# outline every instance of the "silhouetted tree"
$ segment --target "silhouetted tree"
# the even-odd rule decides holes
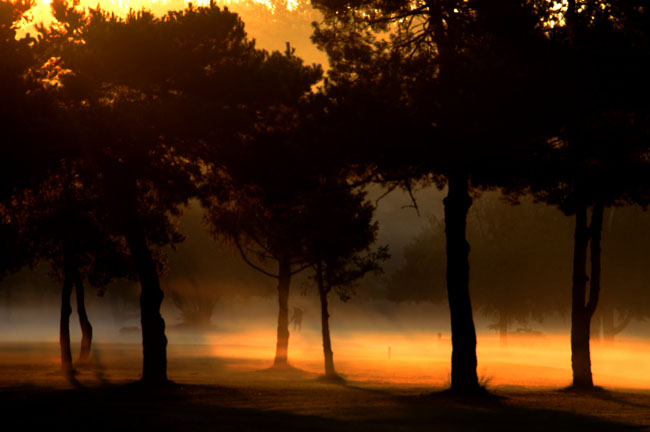
[[[591,319],[596,310],[600,296],[601,240],[604,211],[607,207],[632,203],[646,204],[647,162],[643,154],[647,151],[648,87],[645,77],[648,72],[648,11],[634,2],[593,2],[569,1],[561,13],[560,24],[549,30],[549,38],[556,44],[554,61],[562,72],[556,81],[553,97],[558,103],[555,112],[558,118],[556,133],[550,136],[548,153],[542,156],[544,170],[539,170],[541,183],[533,183],[536,196],[545,202],[556,205],[566,213],[575,217],[572,294],[572,328],[571,333],[573,388],[593,389],[589,344]],[[588,256],[591,274],[587,278]]]
[[[83,281],[86,280],[102,294],[107,284],[114,278],[129,277],[133,278],[134,274],[129,262],[126,246],[117,232],[110,232],[106,215],[99,212],[101,196],[96,186],[89,183],[90,175],[81,173],[79,167],[72,164],[63,164],[61,169],[37,186],[17,192],[3,207],[3,211],[10,215],[19,225],[19,239],[23,248],[29,252],[33,267],[43,260],[50,263],[53,277],[62,284],[60,331],[61,359],[64,375],[71,380],[74,375],[70,345],[69,319],[72,311],[70,303],[73,287],[76,295],[77,310],[82,334],[79,362],[84,363],[89,361],[92,338],[92,327],[85,308],[85,293]]]
[[[205,157],[208,169],[208,181],[202,193],[202,199],[207,210],[206,221],[214,237],[228,240],[237,248],[246,262],[263,274],[278,279],[278,297],[279,305],[276,353],[274,366],[287,367],[289,331],[288,302],[291,277],[308,266],[301,254],[300,231],[296,229],[296,223],[301,220],[304,206],[302,199],[318,186],[317,176],[322,174],[318,152],[311,152],[316,128],[312,128],[322,105],[311,93],[311,87],[321,79],[322,73],[320,66],[304,65],[288,44],[285,53],[262,53],[263,62],[256,79],[251,81],[255,89],[255,82],[262,82],[246,110],[254,110],[253,122],[249,123],[242,136],[237,137],[227,146],[220,145],[219,141],[213,141],[213,153]],[[270,260],[277,262],[278,272],[270,271],[263,265]]]
[[[190,106],[198,92],[204,91],[206,99],[227,86],[220,81],[229,79],[234,65],[247,64],[241,53],[250,51],[241,22],[235,15],[214,6],[169,13],[165,18],[156,18],[145,12],[131,14],[124,20],[105,13],[98,9],[85,12],[58,2],[52,5],[59,23],[42,31],[51,44],[62,69],[60,79],[66,107],[76,118],[76,140],[82,149],[81,156],[100,173],[105,209],[126,241],[141,283],[141,317],[143,337],[143,382],[166,382],[166,340],[160,308],[163,296],[159,280],[160,261],[152,250],[152,246],[174,243],[180,240],[170,218],[179,214],[180,208],[195,192],[194,185],[201,170],[195,158],[200,145],[192,131],[195,123],[189,121],[192,115],[200,114],[200,119],[217,113],[202,113],[197,110],[188,113],[182,108]],[[221,97],[216,103],[226,103]]]
[[[354,293],[354,283],[368,273],[381,271],[380,263],[388,258],[387,247],[382,247],[376,252],[367,252],[376,239],[378,224],[372,221],[374,207],[366,200],[364,193],[350,190],[347,186],[331,180],[324,182],[316,192],[307,199],[303,225],[301,226],[305,261],[311,264],[314,273],[312,277],[316,284],[320,298],[322,335],[324,358],[325,379],[340,380],[335,370],[329,324],[328,295],[333,289],[342,301],[347,301]]]
[[[219,201],[212,197],[207,197],[204,201],[208,211],[205,216],[209,231],[218,240],[230,242],[237,248],[245,262],[260,273],[278,280],[277,286],[279,307],[278,312],[277,340],[274,367],[284,367],[288,366],[289,318],[289,296],[291,277],[308,267],[300,251],[300,231],[295,229],[295,222],[300,221],[301,205],[282,184],[275,183],[271,177],[264,182],[244,189],[240,185],[229,199],[224,197],[223,190]],[[277,262],[277,271],[268,269],[268,261]],[[277,170],[281,175],[285,175],[287,171]],[[279,169],[276,164],[273,169]]]
[[[469,292],[469,247],[465,234],[467,213],[472,203],[471,194],[474,190],[499,184],[513,185],[508,181],[521,167],[540,128],[535,102],[542,101],[546,85],[543,69],[547,41],[543,33],[543,21],[530,2],[442,1],[423,2],[341,1],[318,0],[313,4],[325,14],[324,22],[316,27],[314,39],[328,53],[332,67],[329,77],[339,90],[341,110],[353,112],[360,127],[359,135],[345,143],[362,155],[381,181],[402,184],[409,190],[413,182],[435,183],[439,187],[447,186],[448,194],[444,201],[447,261],[446,270],[452,333],[452,357],[451,390],[460,393],[472,393],[480,390],[477,374],[476,338]],[[358,107],[367,107],[369,102],[378,107],[365,114]],[[356,141],[365,135],[360,147]]]

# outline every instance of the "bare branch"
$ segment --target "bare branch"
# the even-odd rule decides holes
[[[267,276],[278,279],[280,276],[269,272],[253,263],[247,256],[237,238],[234,242],[239,251],[242,258],[249,266]]]

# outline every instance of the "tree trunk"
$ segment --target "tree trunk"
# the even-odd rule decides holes
[[[156,264],[148,245],[140,217],[137,211],[137,185],[134,179],[124,174],[124,178],[114,179],[118,182],[116,190],[119,194],[119,210],[122,221],[123,233],[133,260],[141,284],[140,303],[143,354],[143,365],[141,382],[149,384],[160,384],[168,382],[166,369],[167,363],[166,355],[167,339],[165,335],[165,323],[160,312],[163,296],[158,275]]]
[[[576,211],[576,222],[574,240],[573,278],[572,297],[572,318],[571,341],[572,356],[573,388],[590,390],[594,387],[591,369],[590,350],[589,340],[591,319],[597,306],[600,292],[601,250],[600,245],[604,207],[598,202],[593,208],[591,226],[587,228],[587,212],[586,205],[578,204]],[[588,299],[585,306],[587,292],[586,259],[590,235],[591,237],[591,248],[590,252],[591,274]]]
[[[276,353],[274,363],[274,367],[286,367],[288,363],[289,324],[289,307],[288,303],[291,273],[290,263],[287,258],[280,258],[279,263],[278,294],[279,306],[278,319],[277,336]]]
[[[580,388],[593,388],[589,350],[589,328],[587,324],[585,302],[587,278],[586,272],[587,250],[589,235],[587,224],[587,213],[586,206],[581,203],[576,210],[575,220],[574,243],[572,289],[572,316],[571,339],[573,387]]]
[[[166,364],[167,366],[166,355],[167,339],[165,335],[165,322],[161,315],[160,310],[163,298],[163,291],[161,290],[155,261],[147,244],[143,231],[136,224],[125,230],[125,237],[139,277],[141,287],[140,302],[142,335],[143,357],[142,382],[154,384],[167,382]]]
[[[324,357],[325,377],[328,378],[339,378],[334,367],[333,354],[330,334],[329,323],[328,300],[327,298],[329,290],[324,285],[322,263],[319,262],[317,268],[317,276],[321,307],[321,313],[322,335]]]
[[[73,258],[69,253],[67,242],[64,245],[64,277],[61,300],[60,329],[60,341],[61,361],[62,371],[66,379],[70,380],[74,379],[74,372],[72,364],[72,360],[70,338],[70,331],[69,324],[72,311],[71,304],[71,297],[74,278],[73,277],[74,270]]]
[[[469,245],[466,239],[466,224],[467,214],[472,202],[468,192],[468,176],[451,176],[448,182],[448,194],[444,201],[447,262],[447,270],[446,274],[448,298],[451,320],[452,344],[451,391],[462,393],[472,393],[480,389],[477,374],[476,336],[469,291]]]
[[[82,337],[79,360],[80,363],[85,363],[89,361],[91,349],[92,337],[92,332],[93,330],[87,315],[85,304],[85,295],[83,283],[80,275],[77,270],[75,273],[75,290],[77,305],[77,311],[79,318],[80,325],[82,333]]]

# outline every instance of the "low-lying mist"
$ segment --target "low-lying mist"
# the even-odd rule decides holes
[[[571,231],[570,220],[553,209],[526,201],[515,207],[500,200],[496,194],[487,194],[476,200],[468,218],[468,234],[471,244],[471,288],[478,339],[479,377],[489,385],[560,387],[571,384],[569,326]],[[444,289],[444,251],[440,226],[442,192],[431,190],[419,193],[420,216],[409,207],[411,200],[402,193],[379,200],[377,215],[380,227],[378,244],[389,244],[392,256],[383,275],[366,278],[356,287],[357,295],[345,303],[330,293],[331,330],[336,371],[352,380],[402,384],[443,386],[449,382],[451,347],[449,321]],[[209,238],[202,225],[200,208],[195,204],[188,209],[179,224],[187,240],[169,253],[168,268],[161,282],[166,297],[162,308],[169,344],[171,378],[175,375],[173,357],[227,359],[227,366],[218,373],[243,372],[271,366],[275,352],[278,303],[274,280],[251,270],[235,252]],[[610,209],[606,215],[604,234],[603,292],[592,330],[592,359],[595,384],[609,387],[650,388],[650,348],[646,322],[650,293],[647,289],[650,234],[650,221],[645,213],[634,209]],[[60,288],[48,275],[47,265],[6,278],[0,285],[0,348],[13,344],[54,344],[58,341]],[[107,345],[128,345],[135,364],[139,363],[141,340],[137,283],[123,282],[109,285],[99,297],[88,287],[87,310],[94,329],[94,344],[99,354]],[[305,274],[293,278],[289,304],[291,317],[296,307],[303,313],[301,325],[290,324],[289,361],[294,366],[316,374],[323,371],[320,306],[313,281]],[[75,314],[71,320],[72,341],[79,341],[80,333]]]

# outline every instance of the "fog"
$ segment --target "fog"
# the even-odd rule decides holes
[[[569,304],[570,290],[571,220],[553,209],[526,201],[513,207],[493,192],[476,199],[468,220],[468,235],[473,246],[471,258],[472,272],[471,286],[478,337],[479,376],[488,385],[564,386],[570,384]],[[445,385],[449,379],[451,345],[448,313],[444,295],[443,275],[432,272],[426,276],[410,270],[407,284],[399,272],[409,266],[408,250],[417,250],[418,239],[430,241],[432,250],[442,250],[443,244],[433,243],[441,215],[443,191],[432,189],[416,192],[419,215],[408,196],[398,191],[377,201],[376,219],[380,227],[378,244],[389,244],[392,257],[385,265],[385,275],[364,278],[356,288],[357,295],[343,303],[332,293],[330,310],[334,357],[338,372],[353,380],[414,385]],[[250,269],[233,250],[212,240],[202,226],[202,209],[193,202],[180,220],[179,228],[187,240],[168,252],[168,268],[161,282],[166,295],[162,310],[166,323],[172,357],[193,355],[231,359],[228,370],[254,370],[270,365],[274,356],[277,315],[276,281]],[[646,322],[648,297],[646,264],[649,254],[650,221],[644,212],[633,208],[611,210],[606,219],[604,240],[603,291],[599,310],[615,305],[615,320],[632,313],[631,323],[611,341],[596,335],[591,343],[594,378],[599,385],[635,388],[650,388],[650,372],[645,365],[650,348]],[[0,344],[57,342],[60,287],[49,277],[46,265],[6,278],[0,286]],[[100,298],[92,288],[87,288],[87,309],[94,328],[94,343],[98,351],[107,344],[125,344],[136,347],[140,344],[138,286],[128,281],[107,286]],[[320,338],[320,308],[316,291],[306,274],[294,278],[289,304],[304,311],[301,328],[290,328],[289,363],[312,373],[322,371],[322,346]],[[173,295],[186,299],[185,304],[215,303],[208,323],[198,326],[188,323]],[[501,304],[522,309],[514,312],[505,341],[496,331],[496,312]],[[517,242],[506,234],[521,238],[522,229],[530,235],[523,240],[534,245],[523,257]],[[539,309],[531,309],[524,299],[533,298],[538,305],[546,298],[553,301]],[[548,221],[515,222],[531,212]],[[71,324],[73,342],[81,337],[74,313]],[[382,195],[380,190],[371,190],[372,199]],[[520,267],[528,263],[519,273],[507,265]],[[475,227],[481,224],[486,241]],[[540,228],[538,234],[530,230],[530,224]],[[509,277],[517,283],[508,288]]]

